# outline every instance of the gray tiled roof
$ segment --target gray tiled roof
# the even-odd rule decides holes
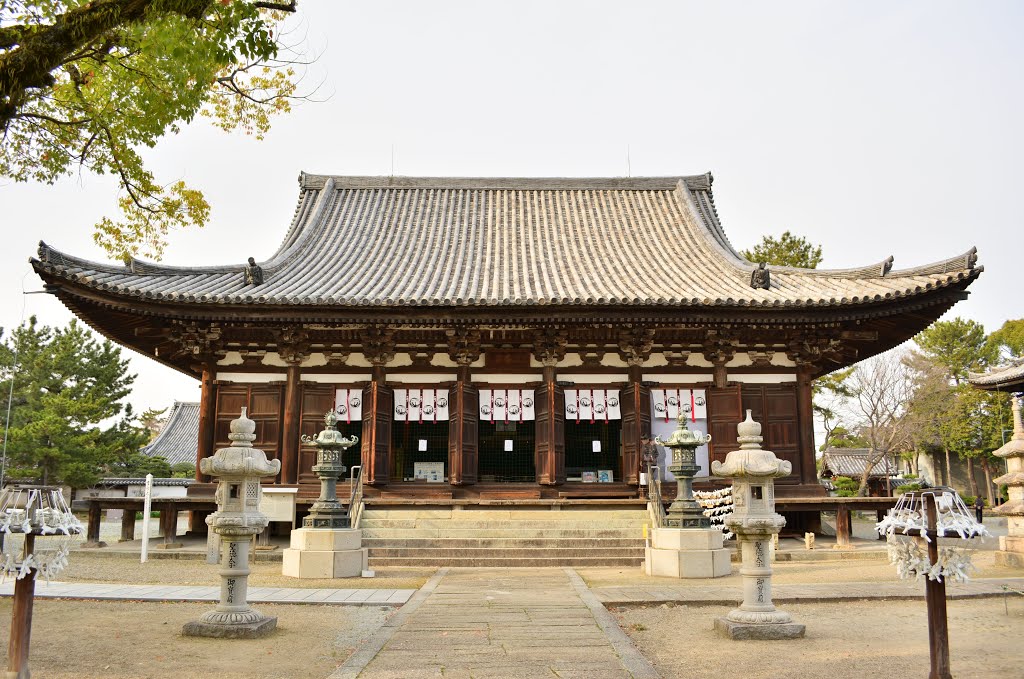
[[[962,288],[980,273],[973,250],[940,263],[891,272],[891,259],[858,269],[810,270],[771,266],[771,289],[765,290],[750,287],[752,264],[741,258],[727,240],[715,210],[710,174],[686,177],[601,179],[547,179],[348,177],[302,174],[296,215],[278,251],[261,265],[265,276],[263,285],[245,286],[242,264],[208,267],[170,267],[133,260],[126,265],[100,264],[77,259],[40,243],[39,260],[31,260],[37,272],[122,297],[181,303],[400,307],[404,306],[619,305],[757,307],[847,306],[907,297],[959,283]]]
[[[172,465],[183,462],[195,464],[197,456],[199,412],[199,403],[175,401],[164,426],[155,440],[141,449],[142,454],[150,456],[162,456]]]
[[[993,368],[985,373],[969,373],[969,380],[971,384],[983,389],[994,389],[1017,390],[1024,389],[1024,358],[1020,358],[1004,366]]]
[[[144,477],[110,477],[101,479],[95,485],[98,487],[115,487],[141,485],[145,485],[146,481]],[[160,478],[154,477],[153,482],[153,486],[189,486],[195,484],[195,479],[179,478]]]
[[[841,448],[830,448],[823,453],[822,464],[822,472],[829,471],[834,476],[844,476],[854,478],[860,478],[863,474],[866,467],[869,450],[854,448],[845,449]],[[874,464],[869,477],[886,477],[897,473],[898,466],[893,456],[887,455]]]

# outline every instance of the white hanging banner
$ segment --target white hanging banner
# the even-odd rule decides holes
[[[449,420],[449,391],[445,389],[396,389],[394,391],[394,420],[399,421],[434,422]]]
[[[566,420],[577,422],[585,421],[590,423],[621,419],[621,406],[619,390],[601,389],[567,389],[564,391],[566,408],[565,413]]]
[[[361,388],[350,389],[346,388],[340,388],[336,390],[335,401],[335,412],[340,422],[344,422],[349,423],[353,421],[360,421],[362,416],[362,403],[363,393]]]
[[[692,421],[703,420],[707,419],[706,390],[676,389],[651,389],[652,417],[667,421],[677,419],[681,409]]]
[[[482,389],[479,391],[480,417],[481,421],[496,422],[514,422],[535,420],[535,390],[517,389]]]

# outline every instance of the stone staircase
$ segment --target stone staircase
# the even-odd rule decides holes
[[[570,505],[552,511],[551,506],[521,507],[494,507],[470,505],[438,508],[411,507],[407,508],[366,506],[360,526],[363,531],[363,546],[369,548],[369,567],[401,566],[532,567],[555,566],[591,567],[604,566],[641,566],[644,558],[643,524],[650,524],[649,513],[642,507],[607,508]]]

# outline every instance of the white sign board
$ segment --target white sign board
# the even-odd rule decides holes
[[[444,462],[414,462],[414,478],[417,480],[424,480],[428,482],[444,482]]]

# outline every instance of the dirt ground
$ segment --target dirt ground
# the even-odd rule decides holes
[[[179,634],[183,625],[211,609],[213,604],[37,600],[34,609],[30,667],[33,677],[44,679],[118,679],[214,677],[218,679],[324,679],[398,609],[368,606],[264,605],[256,607],[264,614],[278,616],[278,629],[271,638],[256,640],[225,640],[185,637]],[[0,639],[8,639],[12,603],[10,598],[0,600]]]
[[[869,601],[786,605],[784,609],[807,628],[805,639],[781,641],[731,641],[717,636],[712,627],[714,618],[727,614],[729,607],[660,606],[613,611],[622,627],[666,679],[676,677],[741,676],[747,679],[777,679],[788,676],[804,679],[862,679],[872,677],[926,677],[929,669],[928,632],[924,600],[909,602]],[[1024,651],[1019,644],[1024,627],[1024,596],[1006,599],[983,599],[951,600],[948,604],[951,669],[957,679],[982,679],[1024,677]]]
[[[68,568],[60,574],[59,580],[73,582],[118,582],[134,584],[214,585],[219,584],[218,566],[207,564],[203,559],[155,559],[143,564],[136,558],[93,551],[79,550],[70,555]],[[414,589],[421,587],[436,570],[429,568],[393,568],[377,569],[375,578],[301,579],[281,575],[281,561],[259,561],[251,564],[250,587],[339,588]]]
[[[899,582],[895,569],[885,557],[873,559],[857,559],[811,562],[778,562],[773,565],[773,585],[855,582]],[[731,575],[709,581],[698,579],[681,579],[643,576],[638,569],[608,568],[576,569],[590,588],[605,587],[630,586],[683,588],[688,587],[700,587],[710,582],[716,585],[735,585],[739,593],[742,579],[738,572],[738,564],[733,564],[733,571]],[[972,562],[977,570],[972,573],[972,578],[995,578],[1024,577],[1023,570],[995,566],[993,552],[976,551],[972,556]]]

